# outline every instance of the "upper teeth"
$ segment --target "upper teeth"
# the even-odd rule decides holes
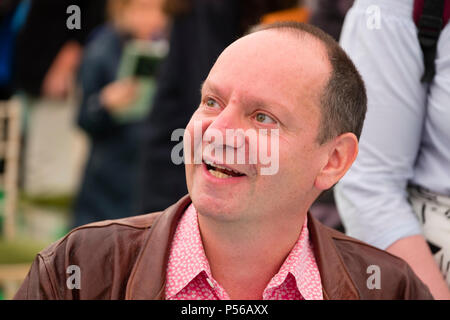
[[[218,168],[226,170],[231,171],[237,174],[241,174],[241,173],[235,170],[228,168],[220,166],[210,161],[206,160],[204,160],[205,163],[216,168]]]

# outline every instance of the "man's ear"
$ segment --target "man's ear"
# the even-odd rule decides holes
[[[320,190],[325,190],[330,188],[341,179],[351,166],[356,158],[358,151],[358,140],[353,133],[348,132],[341,135],[329,142],[328,156],[328,160],[324,167],[321,170],[315,180],[315,187]]]

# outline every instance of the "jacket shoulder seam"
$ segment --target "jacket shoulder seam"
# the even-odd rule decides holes
[[[376,247],[358,240],[357,239],[353,239],[349,237],[345,237],[335,236],[333,234],[332,238],[337,241],[348,242],[350,242],[356,245],[357,245],[372,249],[380,253],[385,254],[399,261],[404,262],[404,260],[392,254],[387,251]]]
[[[38,259],[40,259],[44,267],[47,278],[48,277],[50,284],[52,293],[52,297],[55,299],[61,299],[58,294],[57,290],[55,290],[55,286],[56,282],[54,278],[53,279],[53,275],[50,271],[49,273],[49,268],[51,265],[50,261],[48,261],[49,256],[46,257],[39,253],[37,256]]]

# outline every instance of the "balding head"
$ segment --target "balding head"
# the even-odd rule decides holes
[[[326,54],[326,58],[331,66],[331,73],[320,95],[321,116],[321,127],[317,139],[321,144],[345,132],[353,132],[359,140],[362,129],[365,116],[367,109],[367,100],[365,86],[361,77],[354,64],[337,42],[330,36],[318,28],[308,24],[289,22],[285,22],[262,26],[258,26],[251,32],[273,31],[291,35],[297,38],[299,42],[305,43],[305,37],[311,37],[317,40],[323,47]]]

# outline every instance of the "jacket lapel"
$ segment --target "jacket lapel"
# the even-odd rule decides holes
[[[323,225],[314,218],[308,212],[308,228],[313,245],[315,257],[321,277],[324,299],[329,300],[359,300],[359,294],[338,252],[328,228]]]
[[[142,300],[157,300],[164,299],[164,292],[167,262],[169,257],[170,247],[178,222],[185,210],[191,202],[190,197],[186,195],[176,203],[162,212],[154,213],[158,215],[149,231],[149,234],[145,242],[130,276],[127,286],[125,299]]]

